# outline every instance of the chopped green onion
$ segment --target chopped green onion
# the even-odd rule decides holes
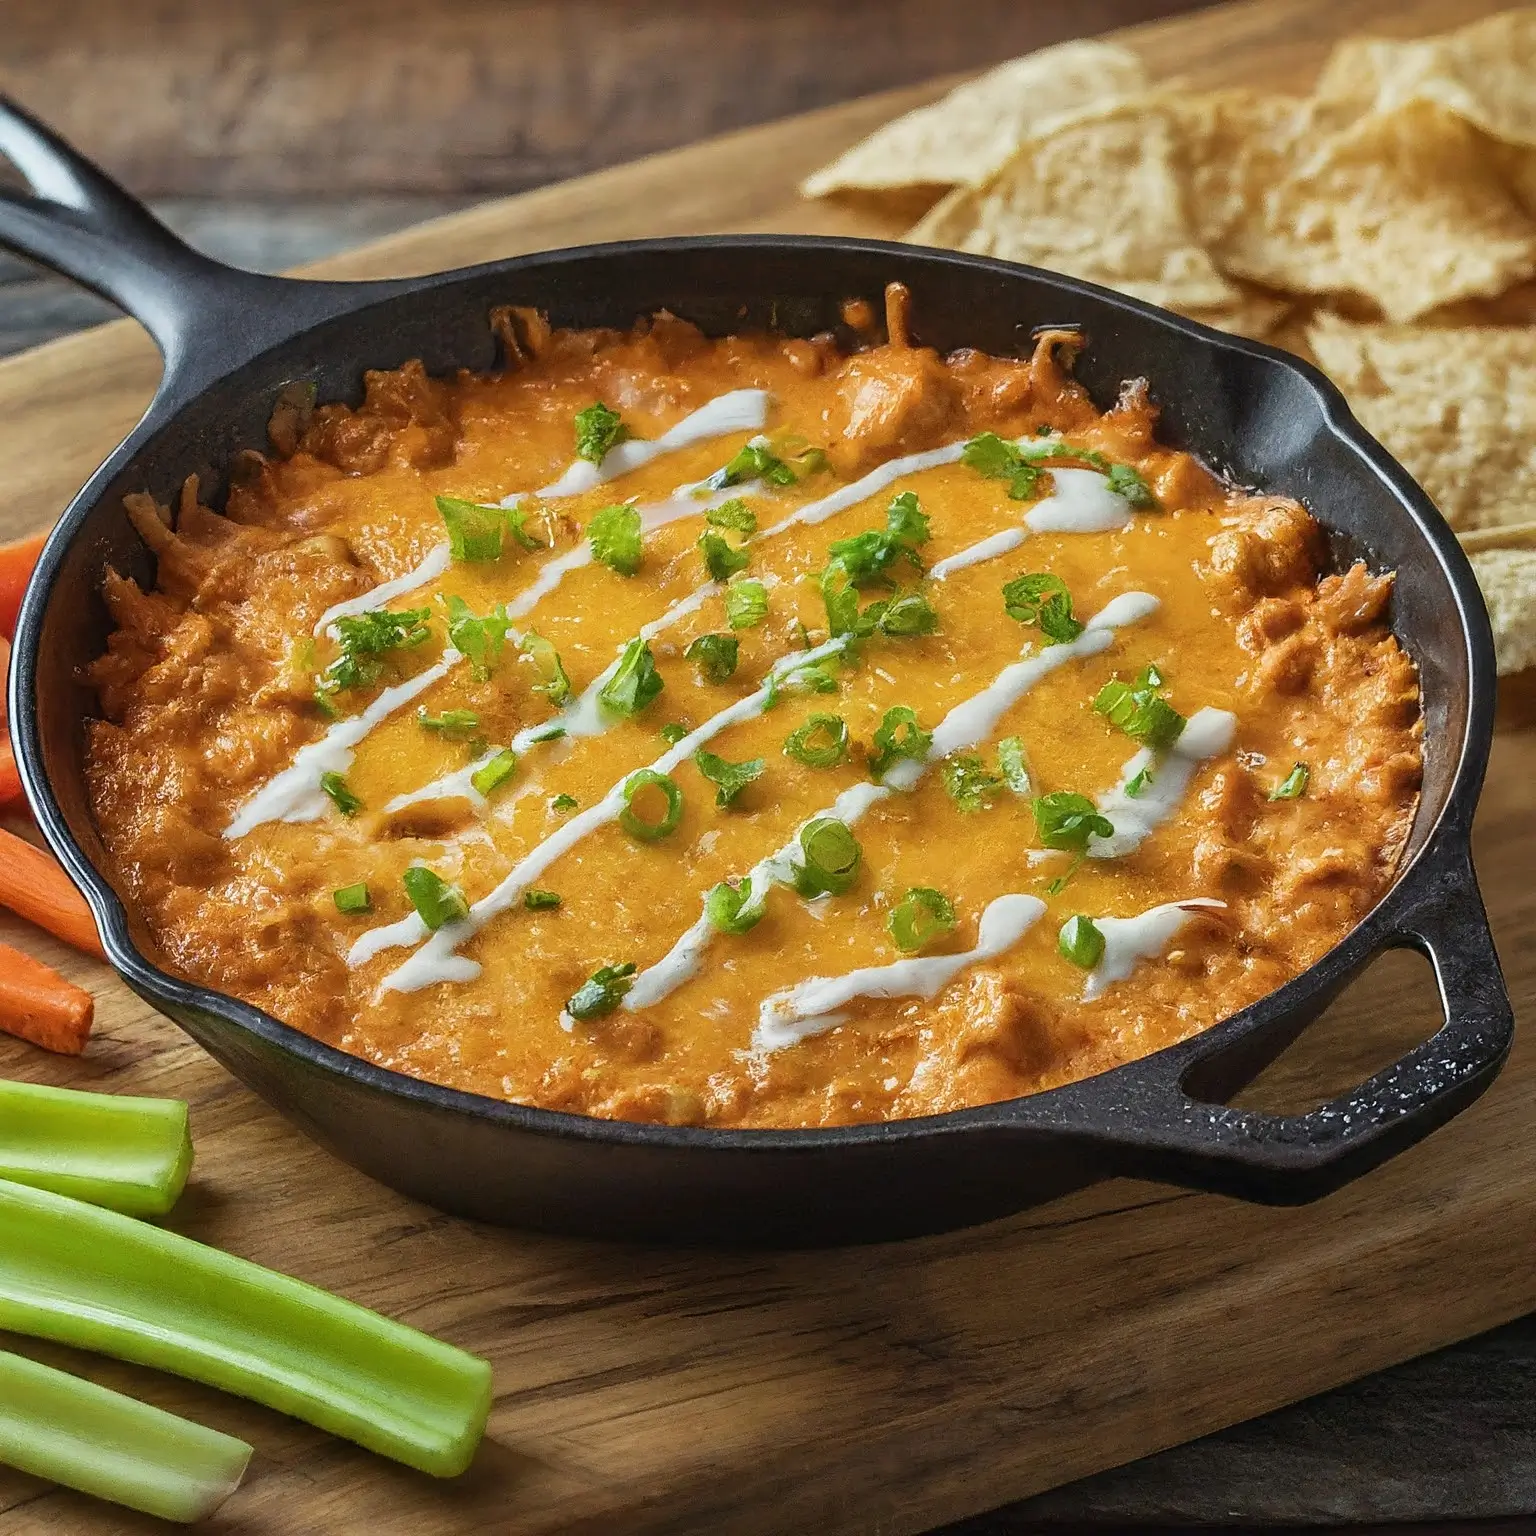
[[[837,692],[839,686],[829,669],[834,659],[829,657],[812,662],[803,662],[789,668],[772,672],[768,677],[765,707],[775,708],[785,692],[796,692],[821,694]]]
[[[613,1013],[632,986],[636,968],[632,962],[615,966],[602,966],[566,1001],[565,1012],[574,1020],[585,1022]]]
[[[1308,764],[1304,762],[1297,762],[1283,782],[1271,792],[1268,798],[1271,802],[1296,799],[1302,796],[1308,787],[1310,772]]]
[[[754,759],[733,763],[702,749],[694,754],[694,762],[703,776],[716,786],[716,805],[722,808],[731,806],[744,789],[759,777],[764,770],[764,759]]]
[[[760,921],[764,914],[765,907],[762,899],[752,900],[752,882],[744,878],[740,883],[721,882],[712,887],[705,898],[705,916],[715,931],[731,935],[745,934]]]
[[[1073,603],[1065,583],[1052,573],[1033,573],[1015,579],[1002,587],[1005,609],[1008,616],[1026,625],[1038,625],[1049,644],[1068,643],[1082,634],[1084,626],[1073,615]]]
[[[482,1436],[493,1395],[490,1364],[311,1286],[204,1246],[167,1229],[38,1189],[0,1182],[0,1328],[170,1371],[253,1400],[439,1477],[463,1472]]]
[[[436,932],[446,924],[463,919],[468,913],[468,905],[462,889],[445,881],[429,868],[421,865],[412,865],[405,870],[402,879],[408,899],[429,930]]]
[[[1131,466],[1115,463],[1108,469],[1108,487],[1110,491],[1124,498],[1131,506],[1146,509],[1156,508],[1158,504],[1155,496],[1144,478]]]
[[[443,597],[448,616],[448,631],[450,644],[470,661],[472,675],[478,681],[486,681],[500,656],[511,624],[504,605],[498,605],[482,617],[475,615],[464,600],[455,594]]]
[[[0,1462],[26,1473],[166,1520],[195,1523],[213,1513],[239,1487],[253,1451],[249,1444],[22,1356],[0,1352]]]
[[[0,1179],[52,1191],[135,1216],[164,1215],[181,1195],[192,1160],[186,1103],[176,1100],[78,1091],[0,1079]]]
[[[430,608],[396,611],[379,609],[337,618],[331,626],[335,633],[340,654],[321,674],[316,687],[316,702],[335,713],[328,697],[338,692],[370,686],[382,675],[384,664],[381,658],[391,651],[414,648],[430,638]]]
[[[885,924],[896,947],[904,953],[914,953],[952,932],[956,926],[955,910],[951,901],[940,891],[926,887],[914,887],[908,889],[901,901],[890,911]]]
[[[1032,778],[1027,755],[1021,737],[1011,736],[998,741],[998,752],[999,769],[1004,783],[1014,794],[1027,797],[1032,795]]]
[[[571,695],[571,684],[558,652],[548,640],[531,629],[523,636],[519,647],[539,673],[540,681],[532,686],[534,691],[543,694],[556,709],[565,706]]]
[[[1035,799],[1031,804],[1042,844],[1049,848],[1078,853],[1085,852],[1091,837],[1109,838],[1114,834],[1113,825],[1086,796],[1069,791],[1057,791]]]
[[[709,633],[698,637],[688,645],[684,652],[684,659],[695,664],[703,680],[716,684],[726,681],[736,670],[739,654],[739,642],[736,637],[717,633]]]
[[[868,766],[872,777],[879,781],[896,762],[903,759],[922,760],[932,744],[932,734],[919,728],[915,711],[908,706],[898,705],[887,709],[873,735],[873,750]]]
[[[471,785],[481,795],[487,797],[512,778],[517,768],[519,760],[517,753],[509,747],[500,750],[471,774]]]
[[[348,915],[366,914],[372,911],[371,896],[366,882],[359,882],[333,891],[333,902],[338,912]]]
[[[1048,894],[1054,896],[1062,893],[1080,868],[1086,857],[1086,853],[1078,853],[1072,860],[1067,869],[1058,877],[1049,882],[1046,888]]]
[[[587,525],[586,533],[595,559],[624,576],[634,576],[640,565],[643,551],[641,515],[635,506],[627,504],[613,504],[600,509]]]
[[[674,745],[686,738],[689,733],[689,727],[677,722],[670,722],[661,727],[658,734],[669,745]]]
[[[764,622],[768,613],[768,600],[766,587],[760,580],[743,578],[730,582],[725,591],[725,608],[729,627],[734,630],[755,627]]]
[[[340,772],[329,771],[321,774],[319,785],[322,792],[333,802],[339,812],[346,817],[353,817],[364,808],[364,803],[348,786],[344,777]]]
[[[513,504],[504,508],[507,531],[522,549],[529,551],[552,546],[552,540],[547,538],[543,540],[537,538],[528,532],[526,524],[527,515],[522,504],[533,499],[528,497],[523,497]],[[534,507],[540,505],[534,500]]]
[[[541,889],[530,889],[524,892],[523,902],[526,909],[531,911],[550,910],[560,907],[562,899],[558,893]]]
[[[739,498],[734,498],[707,510],[705,514],[707,524],[716,527],[730,529],[749,536],[757,531],[758,519],[747,503]]]
[[[1149,765],[1139,770],[1127,783],[1124,791],[1127,797],[1133,799],[1141,797],[1153,781],[1154,775]]]
[[[567,793],[559,793],[549,801],[549,809],[556,814],[565,814],[578,808],[579,802],[575,797]]]
[[[436,505],[448,532],[451,558],[456,562],[479,563],[495,561],[502,555],[503,532],[507,525],[507,509],[497,505],[487,505],[455,497],[437,496]]]
[[[811,898],[825,893],[840,894],[849,889],[855,881],[862,858],[861,846],[849,827],[838,818],[817,817],[803,827],[798,838],[803,861],[796,874],[795,887],[803,897]]]
[[[720,533],[705,531],[697,542],[707,574],[712,581],[724,582],[748,567],[751,557],[748,550],[735,548]]]
[[[577,457],[599,466],[609,450],[630,436],[619,414],[600,402],[596,402],[577,413],[574,419],[576,451]]]
[[[1092,970],[1103,956],[1105,945],[1104,935],[1091,918],[1076,914],[1061,926],[1058,938],[1058,950],[1065,959],[1085,970]]]
[[[549,725],[526,738],[528,744],[540,744],[565,737],[568,733],[566,727],[558,725]]]
[[[435,716],[428,714],[424,707],[417,711],[418,724],[425,730],[456,738],[465,738],[475,732],[480,724],[480,716],[475,711],[459,708],[447,710]]]
[[[609,713],[622,718],[631,718],[643,711],[664,689],[663,679],[655,666],[649,643],[642,638],[637,637],[627,642],[615,673],[598,692],[598,702]]]
[[[1154,750],[1165,750],[1174,744],[1185,728],[1185,718],[1160,697],[1145,672],[1132,685],[1113,679],[1104,685],[1094,700],[1093,708],[1131,738]]]
[[[639,840],[649,842],[657,841],[671,834],[677,827],[681,819],[684,801],[681,789],[670,777],[650,769],[640,769],[625,779],[622,792],[623,802],[618,818],[623,829]],[[634,802],[639,795],[650,789],[658,791],[664,799],[663,813],[658,820],[647,821],[634,808]]]
[[[721,490],[755,478],[772,485],[789,486],[796,482],[794,471],[763,442],[753,441],[747,444],[720,469],[703,482],[704,488],[710,491]]]
[[[810,716],[786,738],[782,749],[784,754],[804,765],[816,768],[833,767],[846,759],[849,748],[849,734],[847,725],[840,717],[827,713],[817,713]]]
[[[948,759],[943,763],[942,776],[945,789],[960,811],[967,814],[974,814],[989,808],[998,791],[1004,787],[1004,780],[988,770],[980,757],[972,754],[959,754]]]

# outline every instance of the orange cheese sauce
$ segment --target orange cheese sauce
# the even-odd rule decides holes
[[[1018,1096],[1104,1070],[1203,1030],[1310,966],[1357,922],[1388,886],[1413,815],[1420,765],[1416,674],[1384,622],[1392,581],[1357,568],[1328,576],[1320,530],[1295,502],[1235,491],[1154,439],[1155,409],[1139,385],[1102,415],[1070,377],[1070,338],[1047,336],[1027,361],[755,336],[709,340],[670,316],[618,333],[556,333],[521,315],[504,320],[515,356],[503,373],[435,381],[414,366],[368,377],[364,404],[279,411],[272,457],[247,457],[220,516],[186,493],[176,516],[138,501],[129,510],[159,559],[155,591],[109,576],[105,593],[119,627],[93,673],[105,718],[91,725],[90,793],[121,884],[170,966],[379,1065],[488,1095],[596,1116],[729,1126],[794,1127],[913,1116]],[[347,963],[360,935],[410,916],[403,872],[422,863],[475,903],[568,820],[668,750],[661,726],[697,728],[759,687],[775,660],[829,638],[818,578],[834,541],[883,527],[892,496],[915,492],[931,531],[916,553],[927,568],[1020,521],[1052,488],[1050,466],[1028,498],[958,462],[911,473],[825,522],[747,541],[749,577],[769,583],[767,620],[740,631],[737,672],[712,683],[682,653],[699,634],[730,634],[720,592],[650,643],[664,689],[648,707],[594,735],[528,747],[511,778],[481,802],[462,793],[387,811],[390,801],[463,767],[477,748],[422,727],[416,711],[472,710],[491,748],[558,714],[512,638],[481,681],[462,662],[362,737],[344,780],[363,808],[225,834],[236,814],[330,726],[313,693],[337,646],[313,631],[325,610],[415,569],[445,537],[436,495],[490,502],[553,483],[572,461],[575,414],[601,399],[638,439],[653,439],[715,397],[748,387],[769,392],[768,440],[801,470],[795,484],[739,489],[763,529],[889,460],[990,432],[1022,440],[1046,428],[1139,474],[1158,502],[1105,532],[1034,533],[1012,551],[933,580],[898,562],[893,581],[927,596],[939,624],[928,636],[870,636],[826,668],[836,692],[785,690],[775,706],[719,732],[706,750],[764,770],[728,809],[691,761],[672,771],[684,803],[674,832],[647,843],[611,822],[592,831],[530,882],[561,905],[530,912],[519,899],[459,946],[479,975],[402,992],[388,982],[414,944]],[[975,753],[996,774],[998,739],[1017,736],[1028,750],[1031,794],[998,785],[980,810],[952,800],[940,763],[856,821],[863,862],[849,891],[812,901],[778,885],[749,933],[713,935],[697,974],[652,1005],[572,1022],[562,1009],[599,966],[654,966],[693,923],[714,884],[738,879],[869,774],[870,745],[886,709],[908,705],[926,731],[1049,638],[1004,612],[1003,584],[1038,571],[1061,578],[1082,621],[1128,591],[1151,594],[1158,606],[1099,651],[1061,664],[1007,711]],[[1043,848],[1030,794],[1107,795],[1139,746],[1092,707],[1104,684],[1153,664],[1173,709],[1235,714],[1232,745],[1200,763],[1172,814],[1124,857],[1084,859]],[[545,547],[459,564],[388,606],[431,609],[429,640],[388,654],[374,683],[334,695],[343,720],[442,659],[448,594],[480,615],[526,591],[546,563],[578,548],[594,512],[617,501],[652,506],[722,467],[755,433],[740,431],[686,446],[582,494],[524,508]],[[886,920],[909,887],[936,887],[954,905],[955,930],[923,955],[971,949],[987,904],[1010,893],[1038,897],[1046,912],[1003,954],[965,967],[932,997],[855,998],[833,1027],[776,1050],[752,1048],[762,1001],[807,980],[901,961]],[[645,533],[640,569],[628,577],[597,561],[576,568],[513,629],[547,638],[580,694],[638,630],[702,584],[702,510]],[[1058,952],[1059,928],[1072,915],[1117,918],[1197,897],[1220,902],[1088,1002],[1084,970]],[[840,764],[811,768],[784,753],[787,736],[818,712],[841,717],[852,745]],[[366,882],[371,912],[338,912],[333,891]],[[1296,763],[1309,767],[1304,794],[1271,800]]]

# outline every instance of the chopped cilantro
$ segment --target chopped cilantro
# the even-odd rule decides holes
[[[497,560],[502,552],[503,532],[507,525],[506,509],[498,505],[488,505],[450,496],[437,496],[436,505],[447,530],[451,557],[456,562],[481,563]]]
[[[392,651],[413,648],[430,638],[430,608],[400,611],[374,610],[335,619],[333,626],[340,654],[324,671],[317,682],[316,697],[324,705],[334,693],[370,686],[382,676],[384,665],[382,657]]]
[[[630,436],[619,414],[599,401],[577,413],[574,420],[577,457],[599,466],[609,450]]]
[[[1093,708],[1124,733],[1152,750],[1165,750],[1173,746],[1185,728],[1186,718],[1161,698],[1150,678],[1162,674],[1149,667],[1131,685],[1115,679],[1106,683],[1094,699]]]
[[[684,653],[685,660],[693,662],[704,680],[716,684],[726,681],[733,675],[737,667],[739,654],[739,642],[736,637],[717,633],[709,633],[698,637],[688,645]]]
[[[942,772],[944,787],[959,810],[967,814],[973,814],[989,808],[999,790],[1005,787],[1003,779],[989,771],[980,757],[972,754],[960,754],[944,761]]]
[[[1033,800],[1032,807],[1041,842],[1048,848],[1079,853],[1085,852],[1091,837],[1107,838],[1114,834],[1113,825],[1086,796],[1069,791],[1057,791]]]
[[[1064,582],[1052,573],[1032,573],[1008,582],[1002,589],[1006,614],[1023,624],[1039,626],[1048,644],[1061,644],[1075,640],[1083,631],[1084,625],[1073,616],[1072,598]]]
[[[640,713],[663,691],[663,680],[655,665],[648,641],[637,637],[626,644],[615,673],[598,692],[598,703],[611,714],[628,719]]]
[[[524,892],[523,903],[525,908],[530,911],[552,910],[561,906],[562,898],[558,893],[542,889],[532,888]]]
[[[725,593],[726,616],[730,628],[734,630],[755,627],[763,623],[768,615],[768,600],[766,586],[760,581],[749,577],[730,582]]]
[[[537,670],[541,680],[533,685],[534,691],[544,694],[552,705],[559,709],[567,703],[571,695],[571,684],[557,651],[550,642],[535,631],[529,630],[520,641],[521,650]]]
[[[559,793],[549,801],[549,809],[556,814],[566,814],[578,808],[579,802],[574,796],[567,793]]]
[[[747,550],[735,548],[719,533],[707,531],[699,537],[698,544],[706,571],[711,580],[723,583],[748,567],[751,557]]]
[[[709,508],[705,514],[707,523],[713,527],[729,529],[749,536],[758,530],[758,518],[742,498],[733,498],[717,506]]]
[[[1001,739],[998,744],[999,771],[1006,786],[1016,795],[1030,796],[1032,792],[1032,780],[1027,755],[1022,741],[1017,735]]]
[[[759,479],[771,485],[786,486],[796,483],[796,476],[792,468],[773,452],[765,440],[755,439],[748,443],[721,468],[702,483],[710,491],[720,490],[754,479]]]
[[[602,966],[566,1001],[565,1010],[571,1019],[582,1022],[605,1016],[615,1010],[632,986],[636,968],[632,962],[615,966]]]
[[[322,792],[330,799],[342,815],[349,818],[355,816],[363,808],[363,801],[351,790],[342,774],[332,771],[323,773],[320,777],[319,786]]]
[[[686,738],[689,733],[689,727],[677,722],[670,722],[660,727],[659,734],[663,741],[670,745],[675,745]]]
[[[470,661],[472,674],[477,681],[486,681],[499,658],[511,624],[504,605],[498,605],[485,615],[475,615],[464,600],[455,594],[443,597],[448,616],[449,643]]]
[[[633,576],[640,566],[642,555],[641,515],[635,506],[628,504],[613,504],[599,510],[589,522],[586,532],[595,559],[625,576]]]
[[[694,763],[704,777],[716,786],[716,805],[722,808],[731,806],[744,789],[764,772],[764,759],[754,759],[733,763],[707,751],[701,750],[694,754]]]

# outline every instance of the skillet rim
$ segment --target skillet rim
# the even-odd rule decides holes
[[[185,391],[171,364],[143,417],[73,498],[51,531],[23,601],[14,642],[10,718],[24,790],[45,838],[81,887],[97,920],[108,961],[132,988],[158,1008],[165,1002],[242,1029],[313,1069],[431,1109],[567,1140],[717,1151],[819,1151],[1000,1129],[1093,1139],[1117,1135],[1103,1113],[1119,1088],[1146,1088],[1149,1076],[1180,1084],[1199,1059],[1280,1025],[1352,978],[1367,961],[1402,937],[1392,928],[1400,909],[1437,878],[1437,861],[1470,861],[1470,827],[1491,747],[1496,684],[1491,629],[1475,576],[1453,532],[1420,487],[1355,418],[1340,390],[1314,366],[1269,344],[1229,334],[1109,289],[1059,273],[968,253],[855,237],[769,234],[677,236],[592,244],[535,252],[401,280],[341,283],[226,273],[236,303],[246,284],[304,292],[323,305],[319,314],[212,370],[195,370],[195,389]],[[838,251],[857,256],[924,262],[1006,280],[1026,278],[1064,295],[1118,308],[1162,331],[1181,334],[1209,350],[1248,357],[1300,379],[1315,402],[1324,428],[1367,464],[1415,535],[1437,559],[1453,595],[1467,673],[1466,717],[1442,806],[1377,902],[1332,948],[1282,986],[1191,1037],[1092,1076],[1018,1098],[918,1117],[835,1126],[776,1129],[668,1125],[609,1119],[511,1102],[417,1078],[346,1053],[217,988],[176,976],[152,963],[132,940],[124,899],[77,842],[43,768],[36,677],[42,616],[55,591],[65,556],[111,483],[158,433],[174,428],[179,413],[220,381],[331,321],[460,283],[590,259],[714,250]]]

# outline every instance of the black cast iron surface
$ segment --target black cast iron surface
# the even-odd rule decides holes
[[[10,716],[29,797],[44,833],[88,894],[119,973],[251,1086],[335,1151],[390,1185],[458,1214],[588,1233],[757,1242],[861,1241],[979,1221],[1119,1171],[1270,1201],[1308,1200],[1360,1174],[1439,1125],[1485,1088],[1506,1056],[1513,1024],[1470,863],[1467,837],[1491,734],[1493,667],[1487,616],[1457,542],[1412,482],[1353,421],[1333,387],[1296,361],[1069,279],[978,258],[847,239],[725,238],[639,242],[531,256],[422,279],[372,284],[301,283],[240,272],[201,257],[22,112],[0,105],[0,144],[38,194],[0,193],[0,240],[128,307],[152,332],[166,359],[165,382],[144,420],[68,508],[44,553],[17,630]],[[893,279],[912,288],[920,342],[1016,352],[1042,324],[1080,326],[1089,341],[1077,373],[1102,403],[1130,376],[1152,378],[1167,437],[1244,481],[1302,497],[1329,530],[1337,559],[1363,557],[1400,573],[1393,623],[1420,668],[1426,722],[1425,787],[1402,873],[1382,904],[1325,959],[1284,988],[1201,1036],[1101,1077],[1022,1100],[913,1122],[777,1133],[611,1123],[505,1104],[418,1082],[338,1053],[252,1008],[159,970],[149,941],[101,873],[105,859],[84,798],[81,723],[93,704],[77,677],[103,646],[108,622],[97,589],[107,563],[150,582],[151,562],[120,509],[123,493],[146,489],[167,502],[190,472],[217,498],[232,454],[261,443],[274,394],[295,378],[315,382],[321,399],[358,399],[362,371],[421,357],[430,370],[497,363],[485,316],[495,303],[536,305],[563,325],[619,325],[666,307],[716,333],[756,325],[800,335],[837,327],[843,298],[876,295]],[[1381,949],[1405,943],[1431,957],[1447,1013],[1442,1030],[1354,1091],[1303,1116],[1265,1116],[1217,1102],[1253,1076]]]

